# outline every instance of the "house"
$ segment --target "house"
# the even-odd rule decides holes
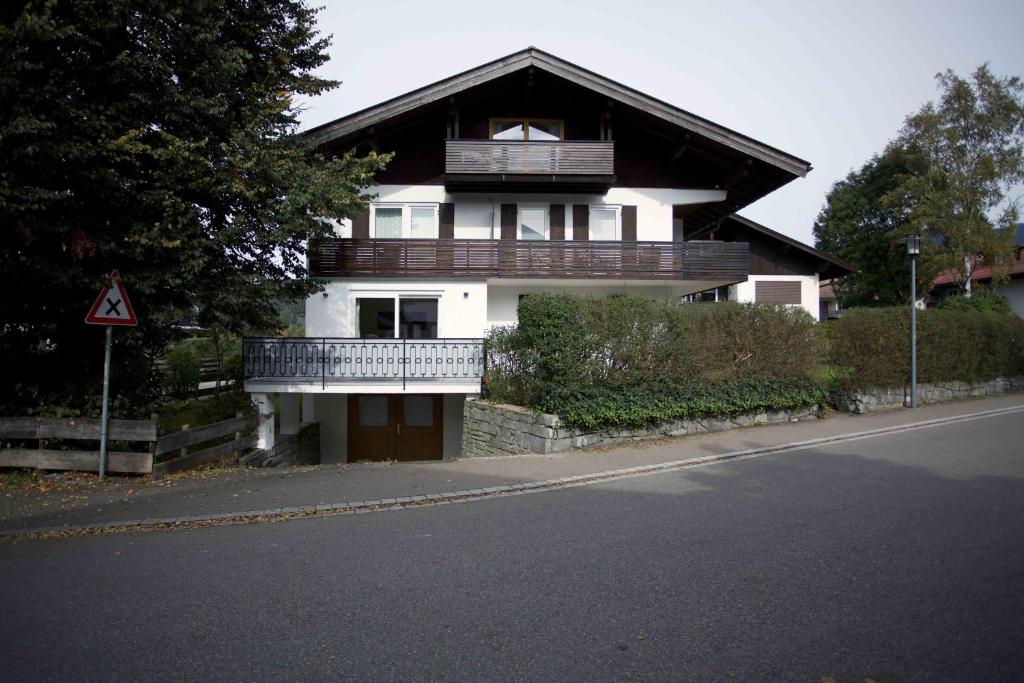
[[[1024,222],[1017,225],[1014,240],[1015,247],[1014,260],[1006,270],[1007,282],[998,283],[991,289],[1007,299],[1013,312],[1019,316],[1024,316]],[[928,301],[929,305],[936,305],[948,297],[960,294],[960,281],[955,273],[943,273],[935,279]],[[992,286],[992,267],[982,265],[975,268],[971,275],[972,285]]]
[[[532,292],[559,291],[596,295],[633,294],[671,301],[714,298],[791,303],[816,314],[818,277],[845,267],[825,255],[734,213],[811,170],[810,163],[535,48],[529,48],[312,129],[307,135],[326,154],[395,152],[394,160],[380,175],[368,211],[336,226],[336,239],[314,246],[309,256],[310,269],[326,288],[306,301],[305,338],[248,338],[244,341],[245,385],[268,416],[275,393],[279,397],[281,433],[294,434],[303,422],[318,422],[323,463],[372,459],[440,459],[460,454],[463,408],[466,398],[480,394],[486,359],[481,337],[493,326],[516,323],[518,300]],[[264,448],[274,443],[273,420],[265,419],[259,435]]]
[[[820,322],[836,319],[841,315],[842,308],[833,288],[833,280],[823,280],[820,285],[819,290],[819,314],[818,318]]]
[[[854,272],[855,268],[852,264],[741,216],[734,214],[702,227],[684,230],[685,240],[715,240],[747,244],[749,251],[749,270],[746,280],[730,286],[728,290],[712,300],[728,300],[746,303],[776,303],[803,307],[813,318],[820,319],[820,283]]]

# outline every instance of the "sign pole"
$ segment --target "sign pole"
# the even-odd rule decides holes
[[[136,326],[138,322],[130,303],[123,283],[117,270],[113,270],[106,278],[104,286],[85,319],[86,324],[101,325],[106,326],[105,358],[104,363],[99,460],[98,473],[101,480],[105,478],[108,464],[109,418],[109,400],[112,336],[113,326]]]
[[[106,474],[108,455],[108,409],[111,359],[112,335],[112,326],[107,324],[106,329],[105,360],[104,365],[101,422],[99,473],[99,478],[104,479]]]

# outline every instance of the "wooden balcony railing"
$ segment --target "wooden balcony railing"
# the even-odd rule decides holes
[[[247,337],[243,339],[243,362],[245,383],[270,384],[315,384],[325,388],[329,385],[351,383],[400,385],[432,383],[475,383],[483,376],[486,360],[482,338],[410,339]]]
[[[446,145],[446,173],[475,175],[498,174],[518,174],[608,176],[614,174],[614,143],[610,141],[568,141],[546,142],[471,140],[447,140]]]
[[[530,278],[670,280],[744,281],[749,273],[748,244],[716,241],[663,242],[541,241],[434,239],[420,240],[382,239],[335,239],[320,243],[310,252],[310,269],[315,277],[394,277],[439,278],[462,277],[485,278]]]

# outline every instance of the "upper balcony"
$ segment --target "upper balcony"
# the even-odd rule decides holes
[[[310,254],[310,268],[313,276],[326,277],[501,278],[560,279],[672,280],[712,281],[727,284],[745,280],[749,272],[749,253],[747,243],[714,241],[660,242],[427,239],[334,239],[319,244]]]
[[[446,187],[451,191],[522,191],[553,190],[604,194],[614,182],[614,143],[610,141],[526,141],[457,139],[446,141],[445,156]]]

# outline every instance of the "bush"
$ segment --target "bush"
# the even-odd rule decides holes
[[[713,416],[730,417],[753,412],[790,410],[814,405],[822,409],[827,398],[825,390],[807,377],[792,377],[783,379],[761,379],[749,378],[719,381],[695,380],[628,387],[586,387],[547,396],[537,409],[559,415],[563,424],[570,428],[587,430],[633,428],[650,426],[670,421]]]
[[[956,296],[948,298],[938,305],[941,310],[962,311],[989,312],[1005,315],[1013,315],[1012,309],[1007,298],[991,290],[984,289],[974,292],[971,297]]]
[[[774,382],[805,375],[822,360],[814,320],[801,309],[730,303],[682,306],[635,297],[593,299],[546,293],[527,296],[519,305],[519,325],[493,330],[487,339],[489,388],[494,399],[558,413],[568,424],[587,427],[649,424],[660,420],[705,415],[733,415],[744,410],[789,407],[792,386]],[[767,394],[787,388],[777,399],[781,406],[769,405]],[[804,406],[818,402],[817,396],[800,395]]]
[[[239,351],[233,351],[224,358],[222,369],[222,380],[233,382],[235,387],[242,387],[244,380],[244,362],[242,353]]]
[[[952,381],[982,382],[998,377],[1024,374],[1024,320],[999,313],[939,308],[918,312],[918,381],[925,383]],[[842,317],[831,323],[829,357],[832,363],[845,371],[834,379],[843,390],[879,387],[899,387],[908,384],[910,374],[909,313],[906,307],[893,308],[853,309],[845,311]]]
[[[165,357],[166,365],[163,380],[166,390],[173,395],[180,398],[186,398],[195,395],[198,391],[201,376],[200,367],[200,357],[195,344],[185,341],[171,347]]]
[[[779,305],[744,305],[733,303],[721,303],[679,308],[676,315],[694,318],[695,333],[691,355],[696,366],[688,374],[700,376],[725,379],[739,377],[774,378],[805,375],[822,360],[815,320],[803,308],[790,308]]]

